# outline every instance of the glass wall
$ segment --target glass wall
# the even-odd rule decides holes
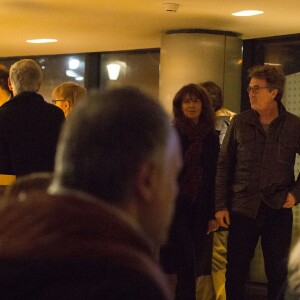
[[[159,66],[160,56],[159,49],[150,49],[148,50],[141,50],[120,52],[76,54],[68,55],[54,55],[48,56],[0,58],[0,63],[5,65],[9,68],[13,63],[23,58],[30,58],[36,60],[40,65],[43,71],[44,79],[39,93],[43,95],[46,101],[50,101],[52,90],[61,83],[67,81],[71,81],[79,83],[83,85],[88,89],[92,88],[107,87],[113,87],[123,85],[137,86],[154,97],[158,99],[159,87]],[[118,75],[115,77],[108,73],[108,68],[118,68]]]
[[[41,67],[43,71],[44,79],[39,92],[47,101],[51,101],[51,94],[53,89],[58,85],[63,82],[68,81],[72,81],[84,85],[85,81],[85,54],[79,54],[77,55],[61,55],[49,56],[27,57],[1,58],[0,63],[5,65],[9,68],[12,64],[19,60],[23,58],[29,58],[33,59],[38,62]]]
[[[100,87],[113,87],[123,85],[128,85],[135,86],[140,88],[157,99],[158,98],[159,84],[159,69],[160,55],[159,50],[146,50],[148,51],[134,52],[128,52],[110,53],[102,54],[101,56]]]

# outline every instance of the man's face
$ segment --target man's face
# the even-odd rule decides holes
[[[266,80],[253,77],[250,81],[249,86],[250,90],[249,92],[249,96],[251,108],[258,112],[258,113],[267,111],[273,104],[274,106],[275,97],[277,93],[277,90],[270,90],[268,87]]]
[[[169,231],[169,227],[172,219],[175,206],[175,202],[178,192],[178,176],[182,166],[181,150],[177,134],[172,127],[164,154],[162,162],[159,166],[156,175],[156,183],[154,186],[153,199],[149,213],[152,223],[154,236],[158,244],[162,244],[166,241]]]

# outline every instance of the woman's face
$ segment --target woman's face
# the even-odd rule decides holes
[[[187,94],[183,97],[182,102],[182,104],[181,108],[184,115],[186,117],[190,119],[196,124],[198,123],[202,108],[202,104],[201,100],[192,94]]]

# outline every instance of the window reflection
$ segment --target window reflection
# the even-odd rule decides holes
[[[85,63],[85,54],[79,54],[77,55],[61,55],[30,57],[26,57],[33,59],[38,62],[42,69],[44,77],[41,87],[39,91],[48,102],[51,102],[51,94],[53,89],[58,85],[63,82],[68,81],[72,81],[77,82],[84,85]],[[2,58],[0,62],[9,68],[12,64],[21,59],[26,58],[24,57],[16,57],[12,58]]]
[[[119,52],[101,54],[100,83],[100,87],[114,87],[122,85],[132,85],[140,88],[154,97],[158,99],[159,83],[159,63],[160,57],[159,50],[154,50],[150,51],[134,51],[125,53]],[[111,65],[118,65],[119,73],[117,79],[110,80],[107,66]]]

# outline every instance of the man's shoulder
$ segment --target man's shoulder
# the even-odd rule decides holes
[[[53,114],[55,114],[59,116],[64,119],[65,119],[64,115],[63,110],[56,106],[45,101],[44,100],[44,105],[46,106],[48,110],[53,112]]]
[[[253,110],[251,109],[247,109],[249,110],[246,110],[240,113],[235,115],[234,118],[243,119],[243,118],[253,116]]]
[[[252,123],[255,119],[255,113],[252,109],[248,109],[250,110],[247,110],[235,115],[231,120],[231,122],[236,124],[239,123],[248,123],[248,122]]]
[[[10,114],[15,114],[16,112],[22,115],[25,108],[27,112],[34,111],[40,111],[42,113],[46,111],[50,112],[51,114],[56,115],[59,119],[63,120],[65,119],[63,111],[58,107],[45,101],[42,95],[32,92],[24,92],[12,98],[0,107],[0,116],[7,116]]]
[[[300,120],[299,116],[296,115],[288,111],[286,111],[286,118],[296,123],[300,124]]]
[[[17,240],[19,247],[16,251],[18,260],[14,267],[26,270],[26,279],[32,286],[39,285],[37,281],[41,281],[45,291],[52,288],[48,284],[47,276],[51,275],[53,280],[63,287],[66,281],[73,282],[70,278],[74,278],[74,282],[69,292],[73,290],[82,292],[90,285],[96,295],[107,295],[106,299],[124,299],[121,295],[137,295],[136,299],[168,299],[168,287],[163,274],[157,264],[148,252],[147,247],[137,233],[114,213],[105,207],[97,204],[93,199],[83,199],[74,195],[49,195],[46,191],[37,190],[26,193],[26,201],[21,202],[16,199],[12,198],[7,206],[7,213],[4,208],[0,214],[0,224],[12,216],[16,221],[7,231],[13,230],[19,226],[27,232],[26,236],[14,237],[13,242]],[[0,259],[6,251],[15,247],[8,240],[6,245],[0,246]],[[26,265],[31,257],[39,257],[40,262],[36,261],[37,265]],[[29,217],[35,220],[34,226],[26,223]],[[15,278],[16,289],[23,278]],[[121,280],[122,284],[115,290],[115,284]],[[85,276],[78,276],[74,269],[78,270]],[[43,249],[40,249],[40,241],[43,241]],[[60,271],[55,271],[55,263],[58,263],[57,267]],[[17,276],[19,272],[11,272]],[[3,291],[2,285],[0,280],[0,287]],[[154,297],[147,297],[148,293]],[[1,276],[1,263],[0,265],[0,278]],[[35,274],[36,270],[41,275]],[[86,220],[79,223],[78,220]],[[0,242],[2,237],[0,233]]]

